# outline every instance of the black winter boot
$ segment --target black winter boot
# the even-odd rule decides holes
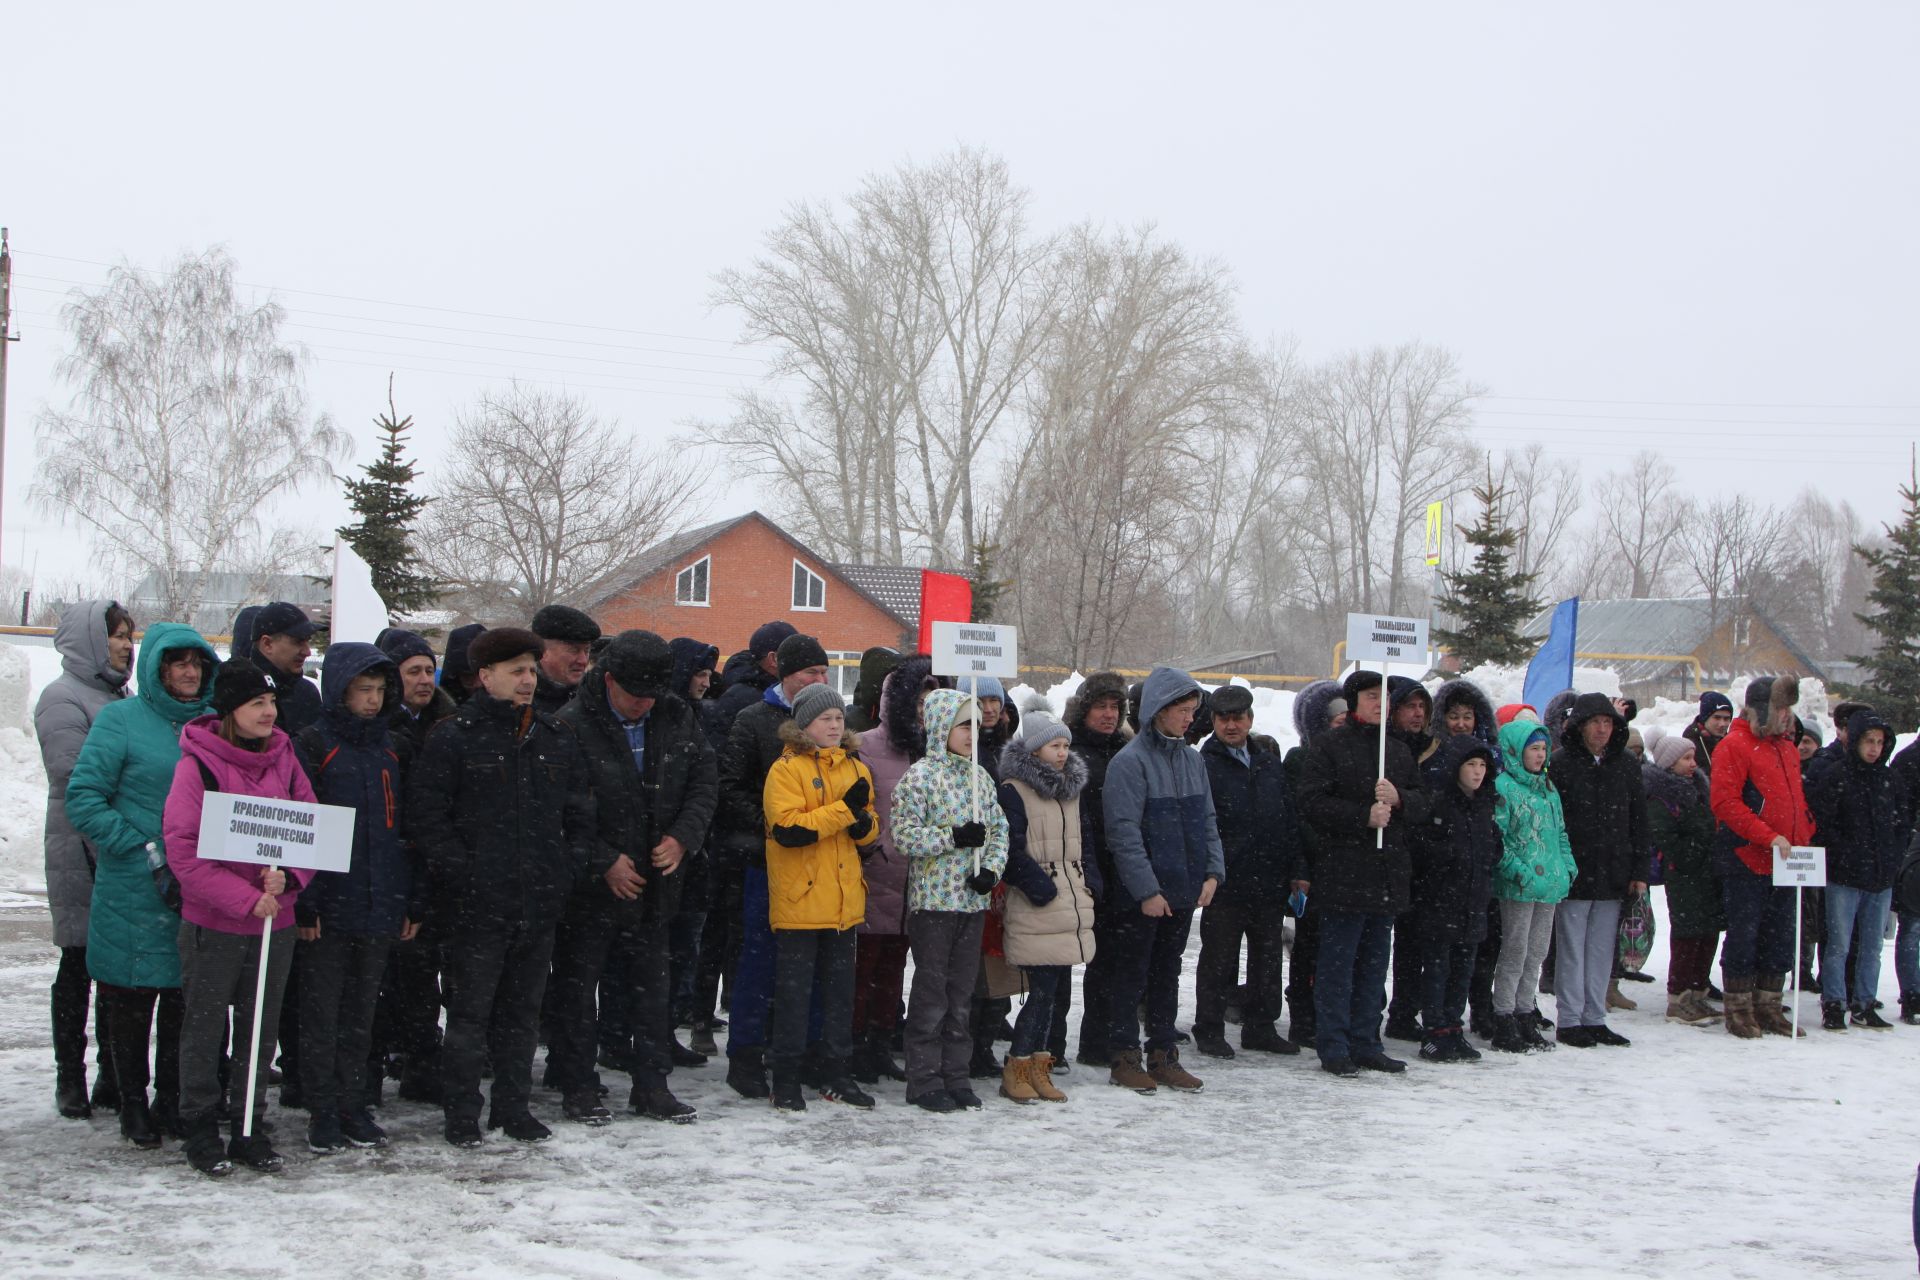
[[[95,1109],[116,1113],[120,1108],[120,1096],[117,1083],[108,1073],[97,1074],[90,1098],[91,1106]]]
[[[124,1098],[120,1115],[120,1130],[122,1137],[138,1149],[147,1150],[159,1149],[162,1137],[153,1122],[144,1091],[139,1096]]]
[[[1920,1025],[1920,994],[1903,994],[1900,999],[1900,1021],[1909,1025]]]
[[[768,1098],[770,1093],[766,1077],[764,1048],[753,1047],[730,1053],[727,1084],[744,1098],[757,1100]]]
[[[230,1122],[231,1134],[227,1149],[229,1158],[259,1172],[278,1172],[284,1167],[284,1160],[272,1146],[269,1138],[263,1129],[257,1129],[249,1138],[241,1133],[242,1122],[237,1119]]]
[[[1414,1013],[1406,1012],[1388,1017],[1383,1033],[1384,1037],[1411,1042],[1422,1042],[1425,1037],[1417,1017]]]
[[[56,1083],[56,1105],[61,1116],[70,1119],[88,1119],[92,1113],[87,1091],[84,1065],[72,1067],[62,1067],[58,1069]]]
[[[1555,1047],[1555,1042],[1546,1038],[1543,1031],[1551,1026],[1534,1011],[1518,1012],[1514,1015],[1516,1026],[1528,1052],[1551,1052]]]
[[[210,1177],[223,1177],[231,1173],[233,1166],[221,1137],[218,1118],[211,1111],[194,1117],[187,1124],[188,1135],[185,1146],[187,1159],[194,1169]]]
[[[984,1045],[976,1041],[969,1064],[969,1077],[977,1079],[996,1079],[1002,1074],[1002,1065],[990,1045]]]
[[[1847,1005],[1841,1001],[1822,1001],[1822,1029],[1832,1032],[1844,1032],[1847,1028]]]
[[[1203,1025],[1195,1023],[1193,1030],[1195,1049],[1206,1056],[1223,1059],[1232,1059],[1236,1054],[1226,1039],[1223,1025]]]
[[[1243,1025],[1241,1035],[1241,1049],[1251,1052],[1266,1052],[1289,1056],[1296,1055],[1301,1051],[1296,1043],[1280,1035],[1272,1023],[1251,1023]]]
[[[1510,1014],[1492,1014],[1493,1033],[1489,1040],[1490,1047],[1496,1051],[1507,1053],[1523,1053],[1527,1051],[1528,1045],[1518,1026],[1515,1016]]]

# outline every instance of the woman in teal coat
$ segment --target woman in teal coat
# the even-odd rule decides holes
[[[121,1132],[138,1147],[158,1147],[161,1129],[177,1133],[179,1035],[182,1014],[178,915],[163,902],[152,871],[163,864],[162,813],[181,753],[180,732],[186,722],[205,713],[217,654],[195,630],[179,624],[159,623],[146,629],[137,659],[138,695],[100,709],[67,783],[67,818],[97,853],[87,941],[87,963],[106,1009],[109,1044],[121,1097]],[[157,1070],[149,1074],[149,1035],[156,1003],[160,1011]],[[157,1085],[154,1109],[149,1112],[146,1090],[150,1079]]]

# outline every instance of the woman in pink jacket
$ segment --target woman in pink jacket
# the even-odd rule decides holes
[[[197,849],[203,799],[208,790],[306,802],[316,799],[286,733],[275,728],[278,702],[264,674],[249,661],[223,663],[216,676],[211,704],[215,713],[190,721],[182,731],[182,754],[162,816],[167,865],[181,886],[181,941],[184,1017],[181,1039],[181,1118],[187,1132],[187,1156],[194,1168],[216,1178],[231,1172],[233,1159],[265,1172],[278,1169],[282,1162],[264,1133],[265,1083],[294,947],[291,932],[276,938],[269,949],[257,1077],[263,1086],[245,1103],[240,1102],[250,1078],[238,1043],[251,1034],[264,920],[279,934],[294,925],[294,900],[312,873],[200,857]],[[236,1045],[232,1069],[231,1140],[223,1149],[217,1120],[221,1091],[218,1073],[231,1008]],[[245,1104],[253,1107],[253,1136],[241,1137]]]

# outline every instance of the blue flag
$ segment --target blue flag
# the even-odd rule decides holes
[[[1546,706],[1553,696],[1573,687],[1577,632],[1578,596],[1557,603],[1551,619],[1549,634],[1529,664],[1523,688],[1522,700],[1544,715]]]

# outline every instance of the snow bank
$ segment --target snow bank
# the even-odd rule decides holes
[[[58,672],[58,659],[54,651],[0,643],[0,890],[45,891],[43,833],[46,781],[31,723],[31,709],[40,688]],[[51,663],[36,660],[38,652],[53,658]]]

